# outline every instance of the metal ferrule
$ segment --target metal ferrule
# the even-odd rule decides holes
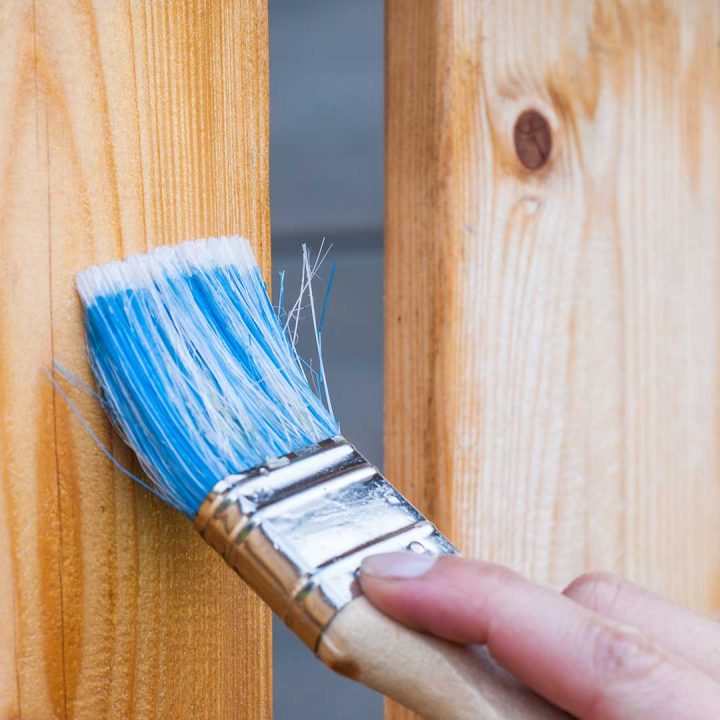
[[[446,538],[387,481],[378,470],[340,435],[318,444],[273,460],[242,474],[230,476],[219,482],[208,495],[198,512],[194,527],[312,650],[316,651],[323,632],[337,612],[359,594],[356,575],[362,559],[375,553],[406,550],[437,555],[453,554],[457,551]]]

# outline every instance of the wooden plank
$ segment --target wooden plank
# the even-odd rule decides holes
[[[386,175],[386,469],[389,477],[426,510],[466,553],[508,564],[558,588],[588,568],[616,571],[702,611],[720,609],[719,337],[720,185],[720,7],[714,0],[598,2],[474,1],[411,3],[389,0],[386,17]],[[514,123],[526,109],[536,109],[550,124],[552,148],[546,162],[526,156],[527,168],[516,153]],[[390,718],[411,717],[394,706]]]
[[[252,239],[266,270],[269,262],[267,7],[263,0],[62,3],[51,0],[0,0],[0,227],[0,618],[0,718],[271,718],[270,619],[266,610],[195,534],[189,523],[112,468],[42,372],[57,359],[89,381],[73,277],[77,269],[162,244],[212,234],[241,233]],[[71,396],[102,440],[127,465],[132,461],[95,406],[75,390]]]

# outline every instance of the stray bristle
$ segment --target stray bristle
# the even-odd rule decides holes
[[[88,269],[77,276],[77,286],[85,308],[85,322],[90,360],[111,417],[162,497],[192,518],[213,486],[226,476],[252,468],[267,460],[311,445],[338,433],[337,421],[310,387],[293,348],[272,307],[250,245],[244,238],[232,237],[192,241]]]

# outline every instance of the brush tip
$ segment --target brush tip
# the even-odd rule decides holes
[[[92,266],[78,273],[76,277],[76,286],[84,305],[88,306],[100,297],[151,286],[161,277],[165,280],[199,271],[209,271],[226,267],[233,267],[243,270],[249,270],[257,266],[249,240],[240,236],[220,236],[187,241],[173,246],[162,246],[146,252],[133,254],[124,259]]]

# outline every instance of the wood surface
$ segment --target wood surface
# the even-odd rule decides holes
[[[42,372],[56,359],[88,381],[79,304],[72,282],[77,269],[163,244],[212,234],[239,233],[252,239],[266,269],[269,264],[267,7],[261,0],[162,2],[77,2],[49,0],[0,0],[0,469],[0,715],[1,719],[198,718],[271,718],[270,615],[183,519],[113,468]],[[71,396],[97,433],[123,463],[133,463],[94,403],[72,390]]]
[[[468,554],[503,562],[559,589],[588,568],[615,571],[701,611],[720,611],[720,133],[720,5],[714,0],[542,1],[538,0],[418,2],[388,0],[386,14],[386,466],[387,475]],[[529,156],[530,170],[515,150],[515,120],[527,109],[536,109],[549,123],[553,144],[546,162]],[[388,717],[399,720],[411,714],[391,705]]]
[[[337,672],[372,688],[421,713],[425,720],[562,720],[570,718],[566,713],[552,706],[499,667],[484,648],[464,647],[407,628],[384,616],[363,597],[359,597],[340,611],[323,634],[318,654],[325,663]]]

